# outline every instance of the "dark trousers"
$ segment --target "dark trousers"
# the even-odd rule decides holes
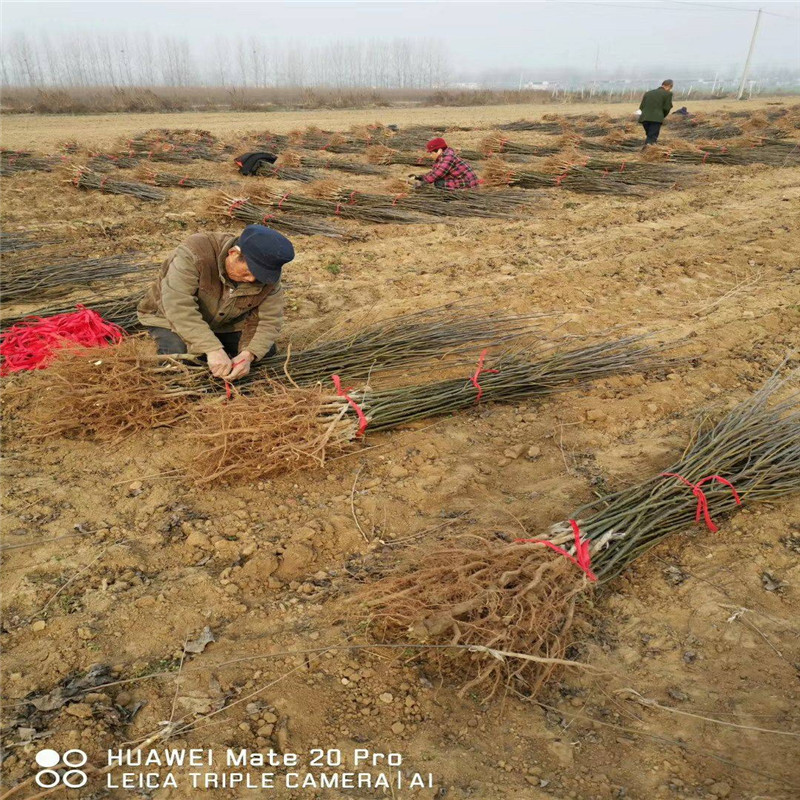
[[[146,329],[156,342],[158,349],[158,354],[165,355],[183,354],[187,353],[187,347],[184,341],[174,332],[166,328],[148,326]],[[227,333],[215,333],[229,357],[238,355],[241,332],[229,332]],[[277,349],[274,343],[265,357],[276,355]]]
[[[657,143],[662,123],[658,122],[653,122],[643,121],[641,124],[645,130],[646,138],[645,144],[649,145],[653,145]]]

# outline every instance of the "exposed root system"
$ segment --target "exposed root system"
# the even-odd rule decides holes
[[[478,537],[460,537],[449,548],[413,553],[390,574],[366,587],[354,598],[374,633],[383,641],[413,641],[437,646],[464,645],[532,655],[541,661],[498,658],[485,652],[474,652],[467,660],[460,651],[434,648],[428,652],[444,671],[468,678],[460,693],[479,687],[491,696],[509,684],[535,694],[556,667],[549,659],[562,659],[569,643],[576,595],[588,586],[580,571],[539,544],[498,545]]]
[[[43,439],[55,435],[98,440],[118,440],[133,432],[175,424],[183,416],[188,405],[186,396],[165,394],[162,372],[182,369],[178,363],[156,367],[155,344],[148,339],[137,337],[123,340],[120,344],[102,348],[64,349],[46,369],[15,378],[16,385],[5,390],[6,412],[17,422],[21,423],[19,433],[32,439]]]

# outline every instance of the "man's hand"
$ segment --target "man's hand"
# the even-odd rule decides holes
[[[229,377],[232,367],[232,362],[223,348],[206,353],[207,361],[210,372],[215,377],[224,379]]]
[[[250,366],[255,357],[251,352],[244,350],[235,357],[232,362],[232,368],[226,380],[233,381],[248,374],[250,370]]]

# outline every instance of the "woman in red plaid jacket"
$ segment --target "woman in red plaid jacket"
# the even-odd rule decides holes
[[[421,183],[432,184],[436,187],[450,190],[478,188],[479,180],[476,174],[469,164],[459,157],[452,148],[448,147],[446,141],[442,138],[434,138],[426,144],[427,153],[436,153],[436,161],[430,172],[416,179]]]

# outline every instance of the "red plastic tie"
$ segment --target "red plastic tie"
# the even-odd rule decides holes
[[[395,206],[397,204],[398,200],[407,196],[408,195],[404,193],[400,193],[395,196],[392,203],[392,206]]]
[[[233,394],[232,386],[229,381],[226,380],[224,381],[226,394],[226,399],[229,400],[232,398]]]
[[[573,556],[563,548],[548,540],[530,539],[516,539],[515,543],[530,543],[543,544],[566,558],[580,568],[585,574],[589,581],[596,582],[598,577],[591,571],[591,560],[589,540],[582,541],[579,527],[575,519],[570,519],[569,522],[573,530],[575,545],[576,557]]]
[[[479,382],[480,375],[484,373],[498,374],[499,370],[494,369],[488,370],[483,368],[488,349],[484,349],[480,355],[475,373],[470,377],[470,381],[477,390],[477,395],[475,400],[475,404],[479,403],[483,393],[483,390]]]
[[[353,191],[350,195],[348,200],[348,204],[355,204],[355,198],[357,194],[357,191]]]
[[[555,185],[557,186],[561,186],[564,178],[567,177],[567,172],[569,171],[566,171],[560,175],[556,176],[555,181]]]
[[[269,214],[265,214],[262,218],[262,224],[266,224],[270,220],[274,219],[274,216]]]
[[[337,203],[335,211],[335,215],[340,215],[341,209],[341,203]]]
[[[278,204],[278,209],[281,209],[283,202],[289,197],[290,193],[287,192],[287,193],[282,196]]]
[[[330,377],[337,391],[337,395],[346,399],[349,405],[353,408],[357,415],[359,420],[359,426],[356,434],[356,438],[362,437],[368,426],[368,421],[362,409],[347,393],[353,389],[342,389],[341,380],[339,374],[334,374]]]
[[[187,180],[188,176],[185,176],[179,180],[178,185],[181,186],[185,185],[185,181]]]
[[[710,154],[707,150],[704,154],[703,158],[701,163],[705,164]]]
[[[620,170],[619,170],[620,172],[624,172],[626,165],[626,161],[623,161],[621,164]]]
[[[47,317],[30,317],[13,326],[0,335],[1,376],[28,370],[42,369],[48,366],[57,350],[66,346],[101,347],[121,340],[125,332],[120,327],[105,320],[96,312],[78,304],[75,312]]]
[[[246,201],[243,199],[239,199],[241,200],[236,200],[232,202],[227,211],[228,215],[232,215],[233,211],[234,211],[238,208],[242,207]]]
[[[711,475],[704,478],[696,484],[693,484],[685,478],[678,474],[674,473],[661,473],[661,476],[677,478],[686,485],[692,488],[692,492],[697,499],[697,505],[695,521],[699,522],[702,516],[708,528],[712,532],[717,532],[718,528],[712,520],[710,515],[707,498],[701,487],[707,482],[716,481],[725,485],[731,489],[734,499],[737,505],[741,505],[741,500],[735,488],[730,482],[718,475]]]

